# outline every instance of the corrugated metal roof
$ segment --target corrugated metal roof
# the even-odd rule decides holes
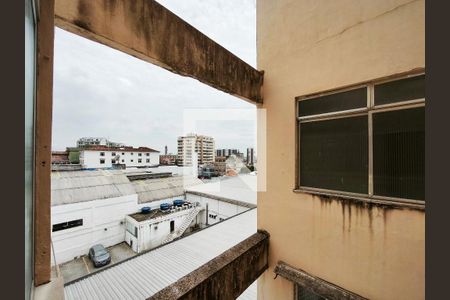
[[[90,171],[82,170],[84,171],[52,172],[51,189],[51,198],[52,206],[117,197],[134,194],[138,194],[138,203],[144,203],[162,199],[180,196],[184,194],[185,188],[195,185],[202,184],[202,181],[192,176],[176,176],[165,178],[138,180],[131,182],[127,176],[128,173],[121,170],[100,170]]]
[[[138,180],[132,182],[133,187],[138,195],[138,203],[144,203],[183,195],[186,188],[196,185],[202,184],[202,181],[194,177],[188,176],[174,176],[172,177],[155,179],[145,180]]]
[[[227,250],[241,242],[256,232],[256,208],[246,212],[181,239],[128,260],[74,282],[66,285],[64,291],[66,300],[77,299],[145,299],[178,280]],[[250,298],[254,290],[245,291],[241,299],[255,299]]]
[[[52,206],[66,204],[109,198],[135,194],[133,187],[124,173],[119,170],[97,170],[95,171],[78,171],[56,172],[52,172],[51,185],[51,200]]]

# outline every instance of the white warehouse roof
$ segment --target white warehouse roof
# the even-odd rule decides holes
[[[192,186],[186,188],[186,192],[190,191],[209,195],[224,198],[248,203],[256,205],[257,203],[257,176],[248,174],[240,174],[242,175],[226,178],[226,177],[221,180],[208,183],[201,185]]]
[[[123,196],[137,193],[133,189],[130,181],[122,171],[118,170],[97,170],[95,171],[70,171],[52,172],[51,177],[51,200],[52,206],[66,204]]]
[[[52,172],[51,179],[51,200],[52,206],[102,199],[118,197],[134,194],[138,194],[138,202],[142,203],[184,195],[184,188],[194,185],[202,184],[202,181],[192,176],[176,176],[164,178],[142,180],[130,181],[127,176],[129,173],[122,170],[95,170],[91,171],[85,170],[80,171]]]
[[[135,191],[138,195],[138,203],[144,203],[162,199],[174,197],[178,196],[183,195],[186,188],[194,185],[201,185],[202,181],[194,177],[190,176],[173,176],[173,177],[145,180],[140,180],[132,181],[131,183]]]
[[[245,240],[257,231],[256,218],[256,208],[248,211],[207,228],[184,238],[142,254],[123,262],[110,267],[74,282],[66,284],[64,291],[66,300],[75,299],[145,299],[180,279],[230,248]],[[252,284],[241,296],[241,299],[256,299],[251,296],[256,294],[256,284]]]

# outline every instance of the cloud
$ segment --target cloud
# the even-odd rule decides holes
[[[176,152],[176,138],[183,133],[183,110],[195,108],[218,109],[256,109],[253,105],[225,93],[221,92],[190,78],[180,76],[131,56],[57,28],[55,34],[54,90],[53,125],[53,150],[61,150],[68,146],[74,146],[80,136],[103,136],[115,141],[135,146],[148,146],[162,151],[166,144],[170,152]],[[256,16],[255,1],[188,1],[163,0],[159,2],[254,67],[256,63],[255,28]],[[217,148],[244,148],[254,146],[255,141],[251,134],[244,134],[251,126],[252,121],[229,121],[226,127],[220,121],[200,125],[215,138]]]

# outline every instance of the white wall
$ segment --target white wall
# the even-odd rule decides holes
[[[121,155],[118,162],[121,164],[126,164],[127,167],[148,166],[155,166],[159,165],[159,152],[144,152],[116,151],[118,150],[110,151],[84,150],[80,152],[80,163],[83,168],[112,168],[112,159],[114,159],[116,155]],[[99,163],[101,159],[105,160],[104,164]],[[101,151],[106,154],[104,156],[100,156]],[[141,159],[141,162],[138,161]],[[115,153],[115,155],[111,154]]]
[[[126,230],[125,237],[126,243],[132,247],[133,251],[138,253],[161,245],[163,240],[170,234],[170,225],[171,221],[174,221],[175,231],[180,227],[189,213],[193,209],[187,209],[179,212],[167,214],[158,218],[150,219],[145,221],[139,222],[128,216],[126,217],[126,221],[138,228],[138,238]],[[189,232],[189,228],[201,222],[199,217],[200,213],[191,223],[186,232]]]
[[[124,241],[125,233],[125,215],[137,212],[137,194],[120,197],[55,206],[51,207],[51,225],[79,219],[83,219],[83,225],[63,230],[52,232],[51,235],[57,263],[62,263],[74,259],[75,257],[87,254],[90,247],[95,244],[100,243],[106,247],[117,244]],[[51,263],[54,264],[53,258]]]
[[[250,208],[238,205],[237,205],[215,199],[197,195],[186,192],[186,201],[193,202],[200,202],[201,207],[205,208],[208,203],[208,213],[205,209],[199,213],[198,217],[200,224],[202,227],[206,225],[206,214],[208,214],[208,225],[210,225],[219,222],[237,214],[245,211]],[[210,217],[210,214],[218,215],[214,218]]]

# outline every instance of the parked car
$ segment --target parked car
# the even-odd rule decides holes
[[[93,246],[92,246],[89,251],[89,257],[92,261],[95,267],[99,267],[104,266],[110,263],[111,259],[110,255],[106,249],[102,244],[97,244]]]

